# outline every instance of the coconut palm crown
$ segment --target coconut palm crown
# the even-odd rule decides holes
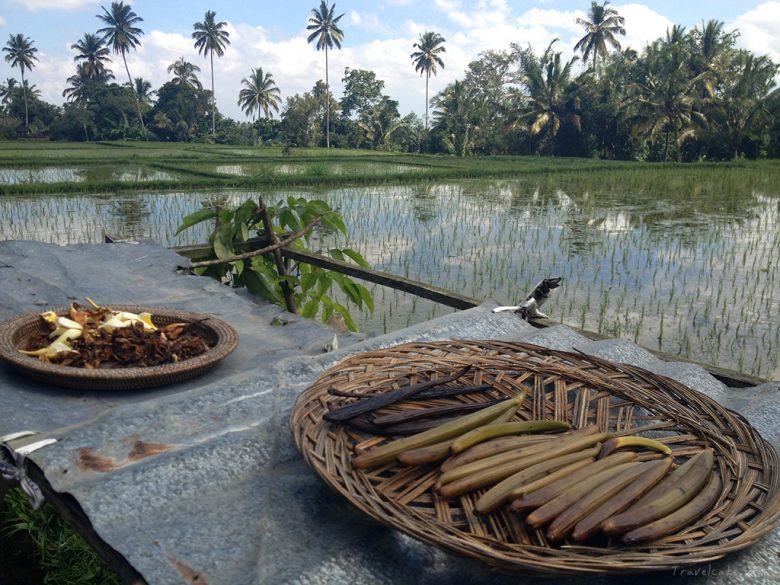
[[[127,62],[126,56],[128,52],[141,46],[140,37],[145,33],[136,24],[143,21],[129,6],[121,2],[112,2],[110,10],[102,6],[103,14],[98,14],[97,18],[104,22],[107,26],[98,30],[97,34],[102,35],[102,41],[110,46],[115,53],[122,56],[128,78],[128,82],[133,91],[136,102],[138,115],[144,136],[146,136],[146,130],[140,106],[140,102]]]
[[[335,3],[329,7],[326,2],[322,0],[319,8],[312,9],[311,14],[308,20],[307,30],[312,31],[307,38],[307,42],[312,43],[315,39],[317,50],[325,50],[326,70],[326,148],[330,146],[329,136],[330,122],[330,98],[328,72],[328,50],[334,48],[340,49],[344,34],[337,24],[344,14],[335,16]]]
[[[109,61],[110,49],[106,47],[102,38],[96,34],[89,33],[85,33],[81,39],[71,45],[71,48],[77,52],[73,59],[81,66],[80,74],[87,79],[94,81],[99,81],[108,78],[111,74],[110,70],[106,67],[106,63]]]
[[[212,109],[212,135],[215,135],[216,106],[214,80],[214,54],[221,58],[224,54],[225,48],[230,44],[229,33],[226,29],[227,24],[225,21],[215,22],[216,13],[210,10],[205,13],[204,22],[197,22],[193,24],[194,31],[191,36],[195,40],[194,47],[204,56],[208,55],[210,59],[211,73]]]
[[[426,78],[426,100],[425,127],[428,128],[428,115],[429,101],[428,92],[430,75],[437,75],[438,67],[444,68],[444,63],[439,54],[446,52],[444,45],[445,39],[438,33],[430,31],[426,31],[420,35],[419,39],[412,47],[418,50],[411,54],[411,58],[415,65],[415,71],[419,71],[421,75],[425,74]]]
[[[575,44],[574,51],[582,51],[584,63],[591,59],[594,69],[598,72],[597,66],[599,58],[603,61],[608,55],[608,44],[614,49],[619,51],[621,46],[615,35],[625,35],[624,18],[619,15],[616,9],[609,7],[609,2],[607,1],[600,5],[592,0],[588,20],[579,18],[575,21],[586,29],[586,34]]]
[[[3,50],[6,54],[5,61],[10,63],[11,67],[19,67],[22,83],[25,112],[25,133],[29,133],[29,119],[27,95],[27,88],[24,77],[25,69],[30,70],[34,67],[34,61],[38,60],[35,54],[37,50],[30,39],[20,33],[10,35],[7,43]]]
[[[243,111],[249,116],[254,114],[255,120],[261,111],[265,117],[273,117],[273,111],[278,112],[281,100],[280,95],[280,91],[276,85],[272,74],[264,72],[262,68],[253,68],[249,78],[242,79],[242,84],[245,86],[239,93],[238,105],[241,106]]]
[[[185,60],[183,56],[167,67],[167,72],[173,76],[172,82],[177,85],[190,87],[198,90],[202,90],[202,85],[196,74],[201,71],[199,67]]]

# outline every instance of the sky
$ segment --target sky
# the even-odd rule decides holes
[[[342,96],[344,68],[372,70],[385,84],[385,93],[398,101],[401,116],[413,111],[422,117],[425,109],[425,81],[415,70],[410,57],[414,43],[424,31],[436,31],[445,38],[444,68],[430,82],[431,96],[462,76],[468,64],[486,50],[507,50],[512,42],[541,51],[555,38],[561,39],[557,46],[568,58],[584,31],[575,18],[587,18],[588,0],[336,0],[336,13],[344,15],[338,23],[345,34],[341,50],[329,51],[330,88],[336,100]],[[325,78],[325,54],[306,42],[306,23],[318,0],[134,0],[127,2],[142,19],[141,47],[127,56],[132,77],[144,77],[155,89],[171,78],[166,68],[181,56],[202,68],[199,77],[206,88],[210,86],[209,60],[195,50],[191,36],[194,22],[203,21],[206,10],[215,10],[218,21],[226,21],[231,43],[222,58],[215,58],[215,95],[220,112],[237,120],[248,120],[236,103],[243,81],[256,66],[273,75],[283,99],[312,89],[317,80]],[[32,39],[39,59],[26,78],[40,90],[45,101],[60,105],[67,78],[76,72],[71,45],[88,32],[93,33],[103,25],[96,15],[111,4],[106,0],[0,0],[0,41],[4,47],[10,35],[20,33]],[[680,24],[689,30],[713,18],[724,22],[727,30],[740,30],[738,45],[780,63],[780,0],[706,0],[656,0],[641,2],[610,2],[625,20],[626,36],[618,38],[623,46],[642,50],[647,43],[664,35],[669,25]],[[20,76],[4,59],[0,63],[0,80]],[[119,83],[127,80],[119,55],[111,67]]]

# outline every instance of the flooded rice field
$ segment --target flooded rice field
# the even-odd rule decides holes
[[[60,167],[56,166],[36,168],[0,168],[0,185],[4,184],[8,185],[25,184],[71,182],[106,181],[122,181],[126,182],[135,181],[140,182],[158,180],[171,180],[175,178],[175,174],[143,166],[127,166],[120,168],[108,166],[90,166],[81,167],[65,166]]]
[[[710,170],[664,170],[657,173],[614,172],[549,175],[510,180],[449,182],[325,190],[280,191],[264,194],[269,202],[291,194],[323,198],[341,211],[350,234],[347,239],[320,232],[312,246],[348,245],[362,253],[376,269],[416,279],[480,299],[492,298],[503,304],[517,304],[542,277],[562,276],[564,284],[543,309],[554,319],[612,336],[625,337],[647,347],[765,377],[780,378],[780,183],[739,169]],[[0,198],[0,239],[32,239],[57,243],[100,242],[105,234],[126,238],[150,238],[169,246],[205,242],[209,231],[202,225],[173,236],[182,218],[216,197],[238,204],[252,194],[238,191],[197,191],[114,195],[61,195],[7,196]],[[389,288],[373,286],[376,311],[357,316],[362,331],[377,333],[399,329],[454,310]],[[217,172],[245,172],[231,166]]]

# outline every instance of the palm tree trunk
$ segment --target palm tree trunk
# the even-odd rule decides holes
[[[668,154],[669,140],[670,132],[668,129],[665,134],[664,158],[664,162],[668,162]]]
[[[22,82],[23,98],[25,110],[25,136],[29,135],[29,125],[28,104],[26,92],[26,87],[23,74],[23,69],[20,67],[21,78]]]
[[[139,121],[141,125],[144,138],[145,140],[147,137],[146,130],[140,106],[140,100],[131,76],[129,70],[126,59],[125,53],[123,51],[122,54],[123,60],[130,85],[132,91],[136,102]]]
[[[327,44],[325,48],[326,62],[326,148],[330,148],[329,135],[329,113],[330,97],[329,88],[328,65],[328,49]]]
[[[426,77],[425,112],[425,129],[428,130],[428,115],[429,101],[428,97],[429,85],[430,71],[426,71]]]
[[[210,52],[211,72],[212,99],[212,136],[216,137],[215,136],[215,93],[214,80],[213,57],[213,51]]]

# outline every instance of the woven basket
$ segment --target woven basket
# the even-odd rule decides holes
[[[146,311],[150,312],[156,325],[163,326],[178,322],[196,322],[193,328],[207,343],[211,349],[201,355],[175,363],[156,366],[101,369],[89,369],[65,366],[43,362],[35,357],[25,355],[18,351],[26,346],[26,340],[33,335],[48,331],[39,313],[28,313],[0,324],[0,356],[12,366],[27,376],[45,383],[68,388],[98,390],[129,390],[161,386],[189,379],[204,373],[212,368],[238,346],[238,333],[228,324],[210,315],[162,308],[121,305],[107,305],[109,309],[139,313]],[[68,315],[68,309],[58,308],[53,310],[60,315]]]
[[[405,344],[348,358],[325,373],[297,399],[290,422],[295,442],[307,462],[328,484],[360,510],[379,521],[441,548],[483,561],[505,572],[554,575],[592,573],[627,573],[678,568],[711,561],[748,546],[771,531],[780,514],[780,481],[775,450],[738,414],[727,410],[711,399],[672,380],[635,367],[527,344],[490,341],[450,341]],[[354,452],[388,441],[322,420],[327,409],[354,401],[343,393],[372,393],[451,374],[469,363],[472,367],[468,374],[450,385],[492,384],[491,393],[466,394],[446,400],[466,402],[512,395],[522,388],[529,392],[516,419],[552,419],[569,421],[575,428],[593,424],[618,434],[638,434],[659,438],[670,446],[676,456],[687,456],[708,445],[715,449],[716,466],[723,479],[722,493],[712,511],[678,533],[648,544],[630,546],[611,541],[585,546],[568,542],[554,547],[547,542],[544,531],[527,528],[522,518],[503,509],[481,517],[473,508],[482,491],[446,500],[431,489],[439,473],[436,465],[409,467],[394,463],[368,471],[354,469],[349,462]],[[431,400],[395,405],[396,410],[443,403]],[[337,389],[343,396],[331,395],[331,388]]]

